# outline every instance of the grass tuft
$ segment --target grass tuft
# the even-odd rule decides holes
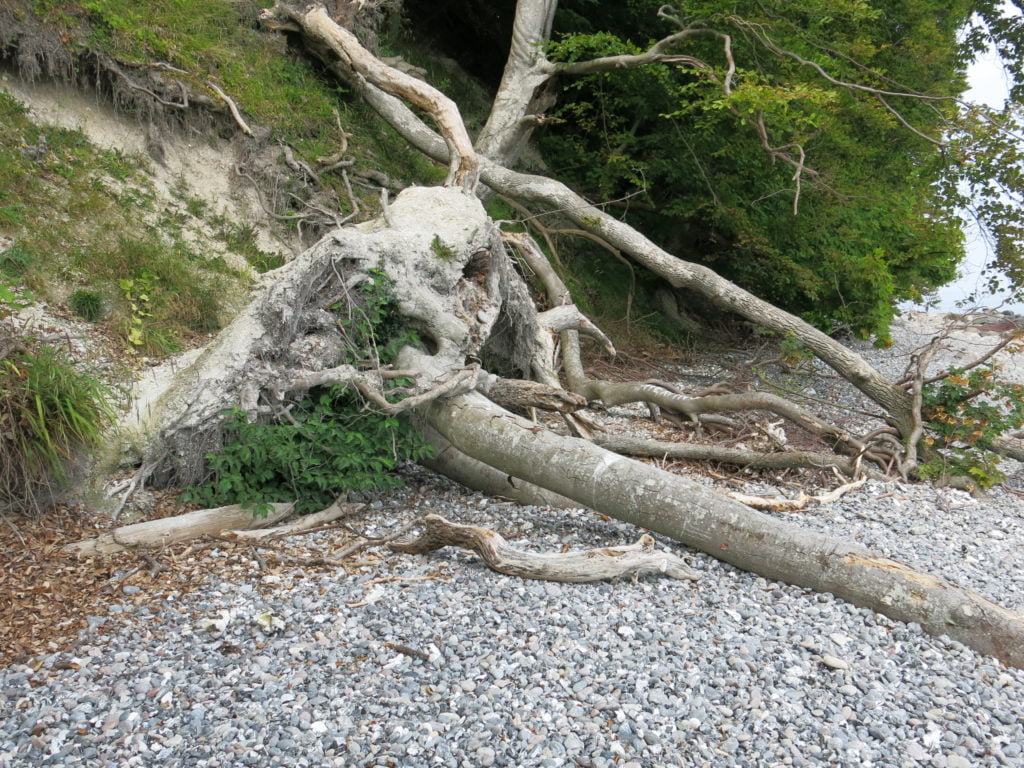
[[[69,465],[99,446],[102,431],[112,418],[108,389],[95,378],[76,369],[66,356],[53,348],[35,345],[30,339],[16,339],[5,334],[0,340],[6,351],[0,361],[0,509],[9,509],[23,513],[40,511],[56,497],[69,478]]]

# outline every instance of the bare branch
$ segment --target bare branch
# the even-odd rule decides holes
[[[210,80],[207,80],[207,85],[226,103],[235,122],[246,135],[253,136],[253,132],[241,115],[235,103],[217,84]]]
[[[390,549],[413,554],[422,554],[451,545],[471,548],[478,552],[488,567],[501,573],[527,578],[572,583],[583,583],[630,576],[636,578],[642,575],[661,574],[677,579],[698,580],[700,573],[689,567],[683,559],[673,553],[655,550],[655,540],[645,533],[635,544],[576,552],[554,553],[530,553],[515,549],[499,534],[487,528],[455,524],[433,513],[422,520],[423,532],[410,540],[391,542]]]
[[[835,468],[852,478],[858,470],[858,459],[833,454],[804,451],[784,451],[764,452],[713,444],[699,444],[675,441],[671,442],[620,435],[607,434],[593,437],[593,442],[602,447],[620,454],[665,459],[718,462],[738,466],[759,469],[776,469],[799,468],[820,469]],[[885,475],[873,469],[865,468],[859,471],[872,479],[885,479]]]
[[[324,7],[315,5],[299,10],[279,0],[273,8],[262,11],[260,17],[264,23],[281,29],[282,22],[293,24],[316,45],[329,49],[353,81],[364,80],[387,92],[408,100],[418,108],[428,112],[437,124],[449,149],[449,175],[445,185],[461,187],[470,192],[476,187],[478,172],[478,159],[456,104],[441,92],[421,80],[393,67],[386,65],[362,46],[354,35],[332,19]]]
[[[731,492],[725,495],[746,505],[756,509],[779,511],[801,511],[811,504],[823,505],[831,503],[847,493],[863,486],[868,479],[865,477],[840,486],[827,493],[811,496],[801,492],[796,499],[788,499],[768,498],[753,496],[736,492]]]
[[[934,96],[912,91],[892,91],[841,80],[830,75],[825,69],[815,62],[809,60],[792,51],[779,47],[756,25],[740,17],[734,15],[727,17],[730,22],[747,31],[759,42],[771,52],[779,56],[793,59],[802,65],[812,68],[824,79],[831,84],[841,87],[881,96],[901,97],[926,101],[955,101],[954,97],[944,96]]]
[[[931,137],[914,127],[903,117],[901,113],[890,105],[881,94],[876,94],[879,101],[889,112],[893,114],[902,125],[913,133],[926,141],[939,147],[948,147],[949,143],[944,141],[938,140]]]

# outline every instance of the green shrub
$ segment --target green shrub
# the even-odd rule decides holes
[[[390,472],[399,462],[427,457],[433,451],[420,432],[405,421],[367,409],[360,395],[337,386],[312,389],[290,412],[287,418],[272,424],[251,423],[239,409],[227,412],[225,446],[220,453],[206,456],[211,476],[205,484],[187,491],[184,500],[208,506],[239,504],[252,507],[256,514],[265,514],[271,502],[296,501],[299,512],[312,512],[328,506],[337,496],[354,491],[378,490],[399,485],[401,480]],[[383,271],[371,270],[368,280],[350,294],[346,302],[332,306],[348,343],[343,362],[379,364],[391,362],[401,346],[416,342],[416,334],[405,327],[393,293],[391,280]],[[399,379],[391,383],[400,388],[410,382]]]
[[[78,289],[69,296],[68,305],[77,316],[89,322],[95,322],[101,318],[103,313],[103,301],[102,296],[99,292],[88,289]]]
[[[76,370],[65,354],[48,347],[34,347],[32,340],[0,335],[0,451],[0,507],[26,512],[42,508],[68,480],[70,463],[96,447],[103,429],[111,420],[112,412],[108,403],[109,392],[96,378]]]
[[[256,514],[265,515],[270,502],[296,501],[296,509],[301,512],[312,512],[325,508],[340,495],[353,491],[377,490],[401,485],[400,478],[388,473],[402,460],[416,460],[430,454],[431,448],[420,433],[404,421],[364,410],[359,398],[339,387],[315,390],[292,411],[290,420],[273,424],[249,423],[241,410],[228,411],[226,446],[220,453],[207,456],[211,475],[205,485],[188,490],[182,500],[209,506],[236,504],[252,507]]]
[[[951,368],[947,377],[923,389],[922,410],[930,434],[924,440],[927,452],[931,453],[917,470],[918,475],[931,480],[944,475],[965,475],[984,489],[1006,480],[999,467],[1000,457],[991,450],[993,440],[1011,430],[1024,426],[1024,386],[998,380],[998,364],[988,363],[966,371]],[[1015,354],[1024,353],[1024,347],[1018,343],[1009,347],[1008,351]]]

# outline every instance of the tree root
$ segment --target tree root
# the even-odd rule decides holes
[[[698,580],[700,574],[671,552],[655,551],[655,540],[645,533],[636,543],[630,545],[564,553],[530,553],[515,549],[499,534],[487,528],[455,524],[437,515],[428,515],[422,521],[424,531],[414,538],[392,542],[390,546],[392,550],[413,554],[421,554],[451,545],[473,548],[492,570],[517,577],[571,583],[583,583],[630,576],[634,578],[649,574],[662,574],[677,579]]]

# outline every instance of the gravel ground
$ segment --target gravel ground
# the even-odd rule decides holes
[[[524,581],[489,572],[472,553],[449,549],[426,556],[388,555],[356,576],[337,571],[216,572],[205,591],[174,598],[126,600],[92,622],[75,651],[0,670],[0,765],[317,766],[928,766],[933,767],[1024,766],[1024,670],[1009,669],[954,642],[833,599],[749,574],[664,541],[688,558],[704,577],[694,583],[655,578],[587,586]],[[799,514],[807,524],[857,539],[878,551],[969,585],[1013,609],[1024,610],[1024,502],[1003,489],[980,501],[960,491],[893,483],[871,483],[825,509]],[[463,491],[420,470],[410,470],[409,486],[371,504],[367,533],[384,534],[427,512],[495,528],[524,548],[552,550],[621,543],[636,539],[638,530],[589,512],[520,507]],[[894,354],[863,350],[878,364],[900,365]]]

